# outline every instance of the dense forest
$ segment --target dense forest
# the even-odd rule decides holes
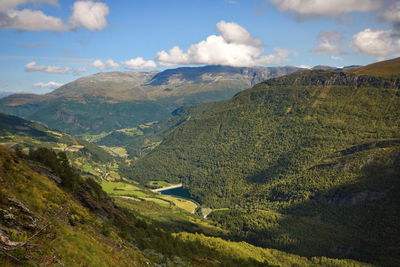
[[[268,80],[238,94],[230,100],[197,118],[187,122],[173,131],[155,150],[136,162],[129,172],[130,178],[144,182],[155,178],[173,182],[182,181],[194,197],[200,200],[204,206],[214,208],[229,208],[210,214],[212,218],[231,231],[232,237],[263,246],[269,246],[307,255],[326,255],[362,259],[377,263],[399,262],[399,233],[395,226],[399,219],[398,209],[400,140],[398,119],[400,115],[399,79],[360,75],[320,70],[299,72],[279,78]]]
[[[310,259],[270,249],[257,248],[248,244],[231,242],[198,234],[180,233],[173,234],[157,227],[150,222],[138,218],[134,212],[128,209],[116,206],[96,182],[91,179],[80,176],[70,165],[63,152],[57,153],[46,148],[39,148],[26,155],[17,150],[16,154],[0,146],[0,197],[0,238],[0,266],[36,266],[40,265],[87,266],[159,266],[160,264],[170,266],[270,266],[299,264],[311,266],[349,266],[347,265],[360,266],[364,264],[348,260],[335,260],[317,257]]]

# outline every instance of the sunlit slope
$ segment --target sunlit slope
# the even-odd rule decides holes
[[[170,69],[160,72],[105,72],[80,78],[64,85],[50,93],[44,95],[22,94],[11,95],[0,100],[0,111],[44,123],[50,127],[67,133],[80,134],[90,133],[95,134],[121,129],[135,127],[144,123],[160,120],[167,116],[174,110],[179,107],[208,101],[226,99],[231,97],[238,92],[266,79],[285,75],[302,69],[297,67],[243,68],[223,66],[204,66]]]
[[[399,233],[392,224],[399,221],[398,207],[399,175],[400,109],[399,87],[400,80],[327,71],[306,71],[268,80],[238,94],[229,101],[205,114],[178,127],[152,152],[138,161],[131,170],[130,177],[142,181],[153,179],[164,179],[171,182],[183,182],[194,196],[205,205],[213,208],[228,207],[239,212],[230,214],[226,213],[216,219],[235,232],[234,236],[261,245],[274,247],[308,255],[326,255],[349,256],[374,262],[399,262],[399,251],[398,240]],[[254,210],[273,210],[296,217],[273,217],[258,216]],[[305,215],[306,219],[300,228],[294,226],[297,216]],[[255,217],[251,218],[249,211],[255,212]],[[312,218],[322,218],[319,224]],[[274,227],[264,225],[268,220]],[[381,240],[375,234],[386,237]],[[316,229],[307,234],[308,229]]]
[[[371,75],[390,78],[391,77],[395,77],[399,78],[400,76],[399,72],[400,68],[400,58],[396,58],[394,59],[388,60],[375,63],[358,68],[354,70],[349,71],[350,73],[354,73],[360,75]]]
[[[73,181],[70,175],[63,175],[71,170],[68,164],[57,162],[56,157],[48,158],[44,155],[52,152],[44,150],[28,161],[19,157],[0,146],[0,215],[0,266],[9,266],[133,266],[263,266],[267,265],[284,266],[299,264],[310,266],[368,266],[364,264],[348,260],[338,260],[323,258],[314,258],[310,259],[274,250],[258,248],[245,243],[230,242],[215,238],[185,233],[171,234],[137,217],[129,210],[116,207],[94,181],[76,177]],[[54,173],[61,173],[62,180],[61,184],[55,184]],[[42,170],[40,174],[32,169],[40,166]],[[42,159],[47,165],[31,160]],[[58,167],[51,168],[53,164]]]

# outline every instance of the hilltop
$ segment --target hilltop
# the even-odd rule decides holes
[[[383,77],[392,78],[399,78],[400,74],[399,75],[400,63],[400,57],[398,58],[392,59],[390,60],[382,61],[365,66],[352,70],[348,71],[359,75],[370,75]]]

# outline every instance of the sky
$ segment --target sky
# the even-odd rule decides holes
[[[338,66],[363,65],[400,56],[400,1],[394,0],[145,0],[80,1],[68,0],[0,0],[0,92],[26,92],[43,94],[80,77],[104,71],[141,71],[160,70],[185,66],[197,66],[215,64],[235,66],[278,66],[287,65],[309,67],[320,65]]]

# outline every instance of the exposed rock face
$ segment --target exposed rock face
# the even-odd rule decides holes
[[[0,210],[0,228],[2,224],[7,227],[15,228],[15,229],[19,228],[27,230],[37,229],[39,220],[34,214],[34,213],[29,210],[22,202],[17,199],[13,198],[7,198],[7,206],[3,206]],[[6,239],[3,240],[7,241]]]
[[[344,86],[367,87],[392,88],[400,88],[400,78],[391,78],[393,79],[370,76],[358,75],[342,72],[335,72],[320,70],[318,71],[309,71],[301,72],[298,74],[291,75],[277,79],[269,79],[264,82],[265,85],[274,86],[284,86],[288,85],[307,86]]]
[[[350,193],[339,191],[334,193],[334,195],[328,198],[328,202],[331,204],[340,205],[356,205],[366,201],[372,201],[380,199],[385,197],[387,193],[388,192],[383,192],[368,190],[369,191],[364,191],[352,194]]]

